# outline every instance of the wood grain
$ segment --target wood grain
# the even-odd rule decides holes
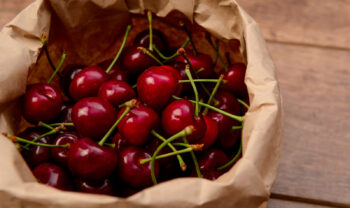
[[[266,39],[275,41],[288,42],[311,45],[316,45],[324,47],[350,48],[350,36],[348,35],[350,32],[350,0],[285,0],[281,1],[275,0],[266,0],[262,1],[256,0],[237,0],[241,5],[260,25]]]
[[[276,199],[270,199],[267,207],[270,208],[331,208],[330,206],[326,206],[310,204],[299,202],[291,201]]]
[[[12,19],[23,9],[31,3],[35,1],[33,0],[0,0],[0,28],[1,28]]]

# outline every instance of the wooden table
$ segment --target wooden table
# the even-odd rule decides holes
[[[350,207],[350,48],[350,0],[237,0],[260,25],[267,41],[269,49],[277,67],[277,73],[282,93],[285,110],[285,132],[282,157],[278,176],[272,190],[271,199],[268,204],[268,208],[314,208],[337,207]],[[0,23],[1,27],[33,0],[0,0]]]

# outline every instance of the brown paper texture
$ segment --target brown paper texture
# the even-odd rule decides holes
[[[74,63],[94,64],[112,57],[119,47],[126,25],[131,22],[135,25],[128,39],[133,40],[135,34],[145,28],[145,17],[136,14],[143,14],[145,9],[149,9],[156,14],[155,27],[161,29],[173,26],[164,30],[170,42],[179,46],[186,36],[175,26],[180,19],[195,24],[193,32],[200,51],[210,51],[203,41],[203,28],[224,43],[222,50],[232,49],[236,39],[240,42],[240,52],[244,55],[241,59],[247,63],[246,82],[248,89],[251,106],[246,115],[243,133],[243,157],[225,174],[215,181],[193,178],[183,178],[172,180],[144,190],[128,198],[122,198],[60,191],[36,182],[29,169],[12,143],[4,137],[0,135],[0,207],[8,208],[23,207],[33,208],[46,207],[56,208],[67,207],[98,208],[119,207],[123,208],[136,207],[187,207],[214,207],[247,208],[266,207],[271,186],[276,176],[283,132],[281,98],[273,64],[258,26],[234,0],[131,0],[126,2],[119,0],[77,0],[73,1],[51,0],[38,0],[25,9],[15,18],[3,28],[0,35],[0,132],[17,132],[21,126],[19,98],[25,91],[26,84],[45,80],[49,75],[48,64],[44,57],[39,55],[41,46],[40,37],[43,32],[47,32],[49,36],[50,51],[54,60],[58,60],[62,49],[67,51],[67,64]]]

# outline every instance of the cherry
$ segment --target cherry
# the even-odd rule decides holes
[[[108,80],[108,76],[105,71],[101,68],[97,66],[88,66],[81,71],[77,74],[74,77],[69,87],[69,93],[71,97],[75,100],[78,100],[85,97],[89,97],[96,96],[101,85],[107,80]]]
[[[76,181],[75,179],[75,186],[78,191],[88,193],[99,194],[112,195],[113,193],[113,188],[110,179],[106,179],[98,181],[90,180],[77,179]]]
[[[120,68],[118,64],[115,64],[112,69],[108,72],[109,79],[111,80],[113,79],[126,82],[128,81],[128,79],[126,75],[125,71],[124,71]],[[103,62],[99,64],[98,65],[98,66],[104,69],[107,69],[112,62],[114,60],[108,60]]]
[[[121,150],[119,156],[120,158],[118,166],[118,174],[123,181],[127,184],[133,187],[133,188],[144,187],[148,186],[152,184],[151,173],[151,167],[150,163],[140,164],[140,160],[148,158],[151,158],[151,155],[145,151],[139,148],[133,146],[129,146]],[[159,172],[159,168],[156,160],[154,168],[156,177]]]
[[[143,72],[143,71],[151,66],[157,65],[157,62],[146,54],[140,50],[139,51],[138,46],[133,46],[126,51],[122,59],[122,65],[123,69],[127,72],[128,76],[132,77],[136,77]]]
[[[116,112],[112,105],[105,100],[101,98],[97,97],[91,97],[89,98],[85,98],[79,101],[73,106],[72,113],[72,117],[74,125],[79,134],[83,136],[88,136],[92,138],[97,139],[103,136],[109,129],[113,125],[116,120]]]
[[[61,108],[61,111],[58,117],[58,122],[61,123],[72,123],[72,114],[73,104],[69,102],[64,102]]]
[[[229,160],[224,152],[218,149],[209,149],[202,155],[201,156],[198,160],[200,170],[204,178],[211,180],[214,180],[218,178],[218,177],[226,171],[218,171],[217,168],[221,166],[226,164]]]
[[[63,101],[63,98],[59,89],[51,85],[47,84],[33,84],[29,85],[25,94],[24,97],[23,115],[26,120],[32,123],[37,123],[40,121],[46,122],[51,121],[59,115]]]
[[[229,91],[234,94],[234,95],[239,97],[243,97],[247,94],[247,90],[246,86],[244,82],[246,67],[245,65],[241,63],[237,63],[230,67],[229,67],[228,71],[224,73],[224,79],[226,82],[221,85],[221,89]]]
[[[117,106],[136,97],[136,93],[135,93],[133,88],[127,83],[122,81],[114,80],[109,80],[101,85],[97,96],[105,99],[111,104],[115,107],[119,107]]]
[[[43,163],[39,165],[33,170],[33,174],[39,182],[59,189],[64,190],[72,190],[72,188],[70,178],[68,173],[62,168],[56,165],[48,163]]]
[[[68,165],[68,153],[69,149],[65,148],[55,147],[56,148],[51,148],[51,155],[54,160],[65,167],[69,166]],[[70,144],[70,145],[78,141],[78,134],[74,132],[64,132],[64,133],[57,136],[53,143],[55,145],[61,145]]]
[[[174,101],[167,106],[163,111],[161,120],[162,126],[166,133],[170,135],[173,135],[179,132],[189,125],[193,125],[194,129],[191,135],[187,136],[188,142],[192,143],[204,136],[206,129],[206,124],[201,114],[197,117],[194,116],[194,107],[191,102],[187,100],[182,99]]]
[[[167,39],[164,34],[160,31],[155,29],[152,29],[153,34],[152,35],[153,39],[153,43],[156,47],[158,50],[162,51],[166,51],[166,50],[168,47]],[[134,45],[141,46],[148,48],[149,46],[150,37],[149,30],[147,29],[138,34],[135,38],[134,41]]]
[[[158,128],[159,122],[159,118],[156,112],[151,108],[145,106],[139,103],[138,102],[137,106],[130,110],[126,115],[121,121],[118,126],[118,129],[122,137],[126,139],[129,144],[136,145],[141,145],[146,143],[150,133],[152,129]],[[119,112],[118,117],[121,116],[125,109],[124,109]]]
[[[80,139],[76,142],[71,145],[68,154],[68,166],[73,175],[83,179],[96,180],[102,180],[108,177],[113,172],[117,165],[117,154],[113,148],[100,146],[90,138],[85,137]]]
[[[201,139],[196,142],[199,144],[204,144],[203,148],[206,149],[212,145],[216,140],[219,132],[219,128],[218,125],[215,120],[205,115],[203,117],[206,124],[206,130],[204,135]]]
[[[169,65],[171,66],[177,70],[180,74],[181,80],[188,80],[188,77],[185,71],[186,67],[186,64],[182,62],[173,62]],[[182,88],[182,92],[187,94],[192,93],[193,93],[193,91],[190,83],[182,83],[181,85],[183,89]],[[193,77],[195,77],[194,73],[191,71],[192,78]]]
[[[69,96],[69,87],[72,81],[76,74],[77,74],[85,68],[87,66],[81,65],[69,65],[63,69],[63,77],[60,81],[60,83],[65,93],[65,94]]]
[[[117,152],[118,152],[123,148],[127,147],[129,145],[125,138],[121,136],[119,132],[115,134],[112,140],[112,144],[114,144],[114,148],[116,151]]]
[[[151,67],[146,70],[138,77],[137,84],[137,88],[138,94],[141,100],[146,104],[156,109],[160,109],[166,105],[172,98],[172,94],[178,93],[177,91],[180,85],[178,83],[180,76],[179,72],[175,69],[169,66],[166,67],[162,66],[154,66],[156,67]]]

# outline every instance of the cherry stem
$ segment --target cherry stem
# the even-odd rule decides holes
[[[204,144],[194,144],[178,143],[173,143],[173,145],[178,146],[187,147],[185,148],[191,147],[193,150],[198,151],[203,150]]]
[[[56,145],[40,143],[34,142],[34,140],[32,141],[25,139],[15,136],[11,136],[6,133],[2,133],[2,134],[10,139],[14,142],[18,142],[25,143],[31,145],[46,147],[50,147],[50,148],[54,147],[69,148],[69,145],[68,144],[64,145]]]
[[[120,56],[125,46],[127,39],[128,36],[131,29],[131,25],[128,25],[126,29],[122,44],[121,45],[115,57],[112,62],[107,69],[106,72],[108,74],[112,68],[113,67]]]
[[[51,57],[49,53],[48,47],[48,43],[47,34],[44,32],[41,37],[41,41],[43,45],[43,48],[45,53],[50,66],[51,66],[51,67],[54,71],[56,68],[52,61]],[[58,73],[58,75],[61,79],[62,78],[61,74]]]
[[[157,180],[155,176],[154,166],[155,160],[155,159],[158,154],[166,145],[175,140],[184,136],[192,134],[193,130],[194,132],[194,128],[191,124],[190,126],[184,127],[186,128],[176,134],[172,136],[166,140],[161,144],[158,147],[153,154],[151,158],[151,175],[153,184],[155,185],[157,184]]]
[[[65,126],[63,125],[61,125],[57,127],[37,137],[32,140],[33,143],[34,141],[34,143],[41,139],[42,138],[46,136],[54,134],[58,132],[63,129],[64,130],[65,130]],[[30,143],[29,143],[24,146],[24,147],[28,148],[30,145]]]
[[[197,175],[199,178],[203,178],[202,174],[201,173],[199,168],[198,161],[194,152],[192,150],[190,153],[194,164],[195,166],[196,171]],[[185,144],[189,144],[188,139],[187,141],[186,136],[183,136],[183,140]]]
[[[198,117],[199,115],[199,103],[198,105],[199,99],[198,92],[195,84],[192,77],[191,73],[189,69],[189,65],[186,65],[185,71],[189,79],[193,89],[195,96],[195,117]]]
[[[216,83],[220,80],[218,79],[193,79],[194,82],[207,82]],[[188,80],[179,80],[179,83],[189,83],[192,81]]]
[[[133,99],[131,100],[126,102],[126,108],[122,114],[113,125],[104,136],[98,143],[101,147],[102,146],[112,133],[120,122],[133,107],[135,107],[137,101],[135,100],[137,99]]]
[[[249,109],[249,105],[247,103],[240,99],[237,99],[238,102],[248,109]]]
[[[60,61],[54,72],[51,76],[47,82],[47,84],[50,84],[51,82],[58,72],[63,64],[64,61],[66,57],[66,54],[63,50],[63,53],[62,53]]]
[[[165,158],[173,156],[177,155],[175,156],[177,156],[181,154],[191,152],[193,150],[192,147],[190,147],[183,149],[168,153],[156,156],[155,158],[156,160],[159,159]],[[151,161],[151,158],[146,158],[148,159],[143,159],[139,162],[142,164],[146,163]]]
[[[69,126],[74,126],[74,123],[53,123],[48,125],[53,126],[62,126],[60,125]]]
[[[153,51],[153,36],[152,21],[152,12],[148,10],[147,15],[148,20],[149,24],[149,50],[152,51]]]
[[[209,33],[205,33],[207,34],[205,36],[207,40],[216,53],[217,58],[221,61],[226,72],[227,70],[228,72],[228,67],[224,61],[221,55],[220,56],[219,46],[219,42],[217,42],[217,46],[215,46],[211,39],[211,37]]]
[[[50,125],[45,123],[41,121],[40,120],[37,126],[42,127],[44,127],[48,129],[52,130],[55,128],[51,126]],[[58,133],[62,133],[61,134],[65,132],[61,131]]]
[[[183,22],[180,22],[180,25],[186,33],[191,43],[193,50],[195,56],[196,54],[197,56],[198,52],[195,46],[194,42],[192,38],[192,36],[190,32]]]
[[[183,158],[178,153],[177,158],[178,159],[181,170],[184,171],[187,169],[187,166],[183,160]],[[164,142],[165,141],[167,140],[155,131],[153,129],[151,132],[152,136],[153,135],[157,138]],[[168,143],[169,148],[174,152],[178,151],[177,150],[171,143]]]
[[[150,52],[145,48],[143,47],[137,47],[137,49],[142,51],[142,52],[150,57],[155,60],[158,64],[163,65],[163,63]]]
[[[225,75],[221,74],[211,94],[208,100],[207,104],[210,105],[211,105],[212,101],[213,101],[214,97],[218,90],[221,83],[222,83],[224,76]],[[203,112],[204,115],[207,115],[209,109],[206,107]]]
[[[172,59],[179,55],[176,51],[173,55],[166,57],[168,56],[165,56],[153,43],[153,48],[155,51],[159,56],[160,57],[164,60],[167,61]],[[190,40],[191,39],[187,38],[180,48],[185,48],[189,42]]]
[[[199,105],[209,108],[211,110],[215,111],[231,118],[240,122],[243,122],[244,118],[244,116],[240,116],[234,115],[232,114],[217,108],[202,102],[198,102]],[[182,98],[172,95],[173,98],[177,100],[182,99]],[[196,101],[190,100],[188,101],[191,101],[189,102],[196,103]]]
[[[242,141],[239,148],[239,149],[235,156],[227,163],[225,165],[221,166],[218,168],[216,169],[219,171],[223,170],[235,163],[241,154],[242,152]]]
[[[230,53],[228,52],[225,53],[226,60],[229,66],[233,65],[232,64],[230,58]]]

